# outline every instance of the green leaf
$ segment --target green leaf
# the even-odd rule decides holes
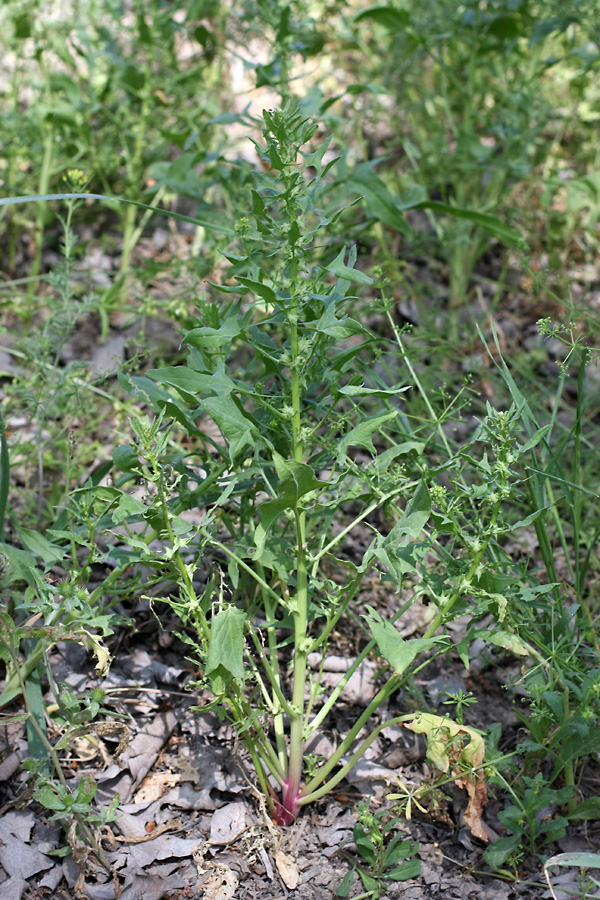
[[[420,483],[412,498],[407,505],[400,519],[393,527],[387,536],[378,538],[374,550],[374,555],[394,578],[400,583],[404,574],[416,571],[416,563],[423,550],[422,544],[412,543],[407,542],[407,537],[414,540],[419,537],[431,514],[430,497],[425,483]]]
[[[192,346],[198,349],[217,349],[230,344],[241,332],[238,321],[236,317],[227,317],[218,329],[206,326],[193,329],[184,335],[183,342]]]
[[[553,426],[549,424],[538,429],[536,432],[525,444],[521,445],[517,444],[517,450],[523,454],[534,448],[536,446],[543,440],[550,429]]]
[[[541,507],[531,514],[525,518],[517,522],[510,526],[510,528],[506,529],[506,532],[512,532],[527,526],[535,521],[549,509],[549,507]]]
[[[498,15],[491,23],[488,28],[488,33],[500,38],[511,40],[522,36],[523,28],[521,21],[517,16],[505,15]]]
[[[17,581],[24,581],[31,586],[35,586],[35,579],[33,573],[37,565],[36,557],[30,552],[16,548],[11,545],[4,543],[0,543],[0,555],[8,561],[8,567],[2,566],[2,576],[6,585],[12,584]],[[0,559],[0,563],[5,561]]]
[[[256,548],[255,560],[262,561],[262,555],[265,548],[269,530],[277,519],[289,508],[291,504],[288,498],[284,497],[260,504],[260,520],[256,528],[254,537]]]
[[[41,559],[45,564],[50,565],[62,560],[64,556],[64,548],[53,544],[37,531],[19,527],[18,532],[20,540],[29,551]]]
[[[373,162],[360,164],[349,176],[346,183],[349,187],[362,195],[365,201],[369,214],[390,227],[410,236],[410,228],[404,217],[403,212],[398,206],[384,183],[372,170]]]
[[[27,706],[31,713],[31,719],[27,721],[27,734],[28,752],[31,759],[42,761],[42,771],[45,775],[49,775],[50,771],[47,746],[47,736],[46,710],[41,683],[43,671],[42,666],[38,665],[27,677],[24,684],[27,701]],[[36,648],[36,643],[31,640],[25,640],[24,647],[26,655],[30,656]],[[37,721],[38,729],[34,728],[31,720]],[[42,735],[46,738],[45,742]]]
[[[410,23],[410,17],[407,11],[391,6],[378,5],[370,7],[355,15],[354,22],[357,23],[365,19],[369,19],[386,28],[392,34],[396,34],[406,29]]]
[[[140,467],[138,455],[134,447],[122,445],[114,448],[112,457],[115,465],[121,472],[125,473],[138,472]]]
[[[13,20],[14,24],[14,37],[19,40],[23,40],[30,37],[32,32],[30,17],[25,13],[15,15]]]
[[[385,545],[394,545],[399,537],[406,535],[414,539],[419,537],[431,514],[431,503],[429,493],[425,482],[420,482],[414,494],[407,504],[401,517],[384,540]]]
[[[381,398],[394,397],[403,392],[407,391],[410,386],[399,387],[385,390],[379,389],[368,388],[362,385],[347,385],[339,389],[340,394],[351,397],[358,396],[376,396]]]
[[[575,16],[567,14],[560,15],[536,21],[533,26],[529,43],[530,46],[543,42],[551,34],[556,31],[564,32],[570,25],[578,23]]]
[[[475,633],[474,637],[479,637],[489,643],[507,650],[519,656],[529,656],[529,650],[517,635],[506,631],[496,631],[492,632],[483,630]]]
[[[288,509],[297,509],[300,499],[309,492],[323,490],[324,486],[316,477],[310,465],[294,460],[286,460],[275,451],[273,458],[280,485],[282,496],[260,505],[260,519],[255,532],[255,542],[257,550],[255,558],[261,560],[264,551],[269,530],[275,521]]]
[[[135,516],[142,518],[147,511],[145,504],[130,495],[123,493],[116,507],[112,512],[112,520],[115,524],[119,524],[125,521],[129,521]]]
[[[485,231],[507,244],[519,244],[522,240],[522,235],[515,229],[507,225],[495,216],[485,213],[439,202],[424,199],[422,189],[411,192],[404,200],[400,197],[395,198],[380,178],[372,170],[374,162],[360,164],[350,175],[346,182],[351,186],[355,185],[357,189],[364,197],[369,213],[385,224],[405,234],[410,234],[410,229],[402,214],[409,209],[430,209],[435,212],[471,221]]]
[[[586,726],[581,725],[576,733],[569,735],[555,750],[557,757],[554,768],[553,775],[553,779],[561,771],[564,766],[574,760],[591,754],[600,752],[600,727],[596,725]]]
[[[286,460],[279,454],[275,452],[273,456],[276,471],[285,496],[291,498],[293,503],[297,503],[302,496],[314,490],[323,490],[324,485],[316,477],[312,468],[306,464],[292,459]]]
[[[400,585],[403,575],[417,572],[417,551],[420,546],[413,543],[403,545],[389,548],[384,546],[376,547],[374,552],[376,557],[388,572]]]
[[[373,280],[365,274],[353,268],[352,265],[356,258],[356,248],[352,247],[349,259],[350,266],[346,266],[344,262],[346,251],[346,247],[344,247],[332,262],[323,268],[335,275],[339,278],[346,281],[368,285],[373,283]]]
[[[507,837],[500,837],[494,844],[487,847],[484,854],[485,861],[491,868],[496,869],[500,868],[513,853],[520,847],[522,839],[521,834],[515,834]]]
[[[384,865],[389,868],[398,864],[401,860],[405,860],[414,855],[418,848],[416,844],[410,840],[407,840],[405,835],[397,834],[391,840],[387,849],[384,854]]]
[[[419,457],[424,453],[425,443],[414,441],[407,441],[389,448],[377,456],[374,465],[377,472],[382,473],[386,471],[391,463],[398,457],[414,451]]]
[[[305,168],[311,167],[315,169],[318,176],[321,176],[323,172],[322,160],[332,140],[332,135],[329,135],[317,150],[312,153],[305,155]],[[335,157],[337,158],[326,165],[329,169],[331,162],[336,163],[340,157]]]
[[[228,443],[229,454],[232,463],[245,447],[254,447],[254,435],[258,434],[256,427],[250,418],[248,418],[230,395],[222,395],[218,397],[205,399],[202,403],[202,407],[211,417],[220,429]]]
[[[81,199],[96,199],[113,203],[121,203],[152,211],[171,218],[207,228],[214,232],[234,237],[235,233],[234,229],[222,225],[213,219],[207,219],[193,218],[168,210],[123,198],[91,193],[61,193],[57,194],[32,195],[4,198],[0,199],[0,206],[17,204],[46,202],[54,200]]]
[[[555,718],[556,722],[561,723],[564,721],[566,712],[565,707],[565,697],[556,691],[545,691],[542,696],[544,701],[547,705]]]
[[[590,797],[579,803],[574,813],[569,814],[570,821],[600,820],[600,797]]]
[[[368,330],[361,324],[348,316],[343,316],[337,319],[335,306],[332,302],[326,308],[314,327],[318,333],[324,334],[339,340],[358,334],[369,334]]]
[[[547,869],[553,866],[576,866],[586,868],[600,868],[600,855],[586,852],[579,852],[575,851],[558,854],[550,858],[545,863],[543,867]]]
[[[125,390],[132,391],[141,396],[151,404],[154,409],[163,410],[178,421],[190,434],[198,435],[198,430],[192,417],[182,403],[168,392],[161,388],[148,378],[141,376],[131,376],[119,370],[117,377],[120,384]]]
[[[449,215],[471,221],[496,238],[507,244],[518,244],[523,240],[523,236],[515,229],[507,225],[495,216],[477,211],[449,205],[441,202],[428,200],[413,204],[413,208],[430,209],[441,214]]]
[[[380,884],[378,880],[361,868],[359,866],[358,871],[364,887],[367,892],[375,898],[380,897]],[[376,863],[373,861],[370,865],[374,867]]]
[[[48,786],[43,786],[42,788],[38,789],[34,792],[34,798],[45,808],[50,810],[61,811],[67,810],[64,800],[59,796]]]
[[[403,881],[415,878],[419,876],[421,872],[421,861],[417,859],[408,860],[385,875],[386,880],[397,881]]]
[[[346,873],[340,884],[336,890],[336,895],[340,897],[344,898],[348,897],[353,885],[355,871],[354,867]]]
[[[203,373],[195,371],[188,366],[169,366],[150,370],[146,373],[148,377],[155,381],[171,385],[189,394],[195,398],[208,394],[215,395],[233,392],[234,382],[225,373]]]
[[[366,831],[362,823],[358,822],[354,827],[353,832],[354,843],[361,858],[372,864],[375,864],[375,846],[371,837]]]
[[[277,298],[274,290],[266,284],[241,276],[236,276],[239,284],[250,290],[255,294],[263,299],[270,305],[275,305]]]
[[[447,642],[447,638],[442,635],[426,638],[404,640],[391,622],[368,619],[368,624],[374,639],[377,643],[380,653],[392,667],[396,675],[403,674],[418,655],[429,649],[436,643]]]
[[[227,671],[235,679],[244,679],[243,655],[245,615],[243,611],[234,607],[229,607],[222,610],[211,620],[209,646],[205,674],[208,675],[221,667]]]
[[[386,422],[396,418],[398,412],[394,411],[390,411],[383,414],[370,417],[364,420],[344,436],[339,443],[336,457],[338,464],[343,464],[347,456],[347,451],[350,446],[358,446],[363,448],[374,454],[376,453],[372,438]]]

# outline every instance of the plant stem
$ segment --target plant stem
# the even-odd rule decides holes
[[[306,511],[295,509],[296,538],[296,588],[295,601],[292,605],[292,614],[294,621],[294,646],[292,704],[288,777],[287,787],[283,800],[283,813],[296,818],[303,764],[303,748],[304,705],[308,649],[310,643],[307,639],[308,617],[308,581],[306,551]],[[299,364],[298,318],[298,296],[294,291],[290,303],[290,346],[291,360],[290,371],[293,413],[292,421],[293,455],[295,461],[302,462],[304,451],[301,429],[301,402]],[[294,290],[297,280],[297,260],[292,261],[291,282]]]
[[[277,648],[277,638],[274,627],[267,627],[267,636],[269,651],[268,661],[257,638],[254,646],[261,649],[261,659],[271,681],[273,692],[271,703],[274,715],[273,724],[279,761],[285,774],[287,774],[287,757],[283,716],[284,710],[289,715],[289,705],[284,696],[281,687]],[[267,592],[263,591],[263,604],[268,622],[273,622],[275,617],[275,608]]]
[[[383,729],[415,718],[413,713],[392,718],[381,723],[369,734],[350,758],[337,773],[324,783],[322,782],[338,763],[359,732],[376,710],[399,685],[402,676],[394,676],[378,693],[367,709],[357,721],[336,752],[319,771],[306,787],[298,805],[303,806],[324,796],[344,778],[361,758]],[[395,682],[393,688],[388,690],[391,681]]]
[[[567,800],[567,808],[570,817],[576,812],[577,806],[577,798],[575,788],[575,772],[573,759],[569,759],[564,764],[564,773],[565,785],[573,788],[572,796]],[[570,707],[569,690],[567,686],[564,691],[563,697],[564,707],[564,721],[568,723],[571,716]]]
[[[29,300],[34,298],[36,291],[41,267],[46,206],[40,203],[37,213],[34,238],[35,246],[35,252],[30,271],[30,276],[34,279],[29,284],[27,294]],[[44,195],[48,193],[50,177],[53,159],[54,141],[54,132],[52,126],[45,123],[41,123],[43,154],[39,183],[39,194]]]
[[[10,478],[10,462],[4,420],[0,410],[0,542],[4,542],[4,524],[8,497]]]

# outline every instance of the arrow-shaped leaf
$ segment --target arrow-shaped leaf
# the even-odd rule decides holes
[[[346,459],[347,451],[350,446],[358,446],[363,448],[374,454],[376,451],[372,439],[374,434],[378,432],[383,425],[397,416],[396,411],[390,411],[383,414],[367,418],[345,435],[341,440],[338,446],[337,459],[339,465]]]
[[[220,611],[211,621],[208,654],[205,672],[206,676],[215,671],[222,666],[233,678],[243,679],[244,675],[243,660],[245,615],[243,611],[234,607],[228,607]]]

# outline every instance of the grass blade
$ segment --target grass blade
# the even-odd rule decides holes
[[[7,440],[3,417],[0,410],[0,542],[4,542],[4,523],[8,498],[10,470],[10,465]]]

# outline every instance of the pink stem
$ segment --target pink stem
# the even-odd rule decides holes
[[[285,784],[282,800],[276,800],[275,805],[274,814],[277,824],[287,826],[292,824],[296,818],[301,808],[298,802],[301,795],[299,784],[294,784],[290,779]]]

